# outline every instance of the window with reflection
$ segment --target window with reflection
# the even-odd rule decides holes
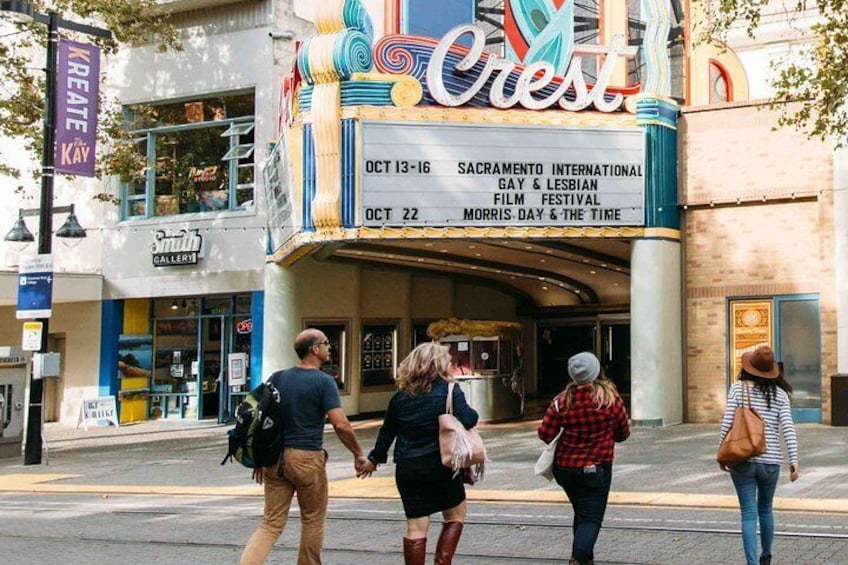
[[[124,185],[124,217],[147,217],[246,209],[252,208],[254,197],[254,97],[252,93],[201,98],[165,104],[137,106],[126,110],[128,122],[135,137],[136,148],[147,162],[145,178],[131,180]]]
[[[709,66],[710,80],[710,103],[719,103],[732,101],[732,93],[730,87],[730,81],[729,76],[725,68],[719,63],[715,61],[711,61]]]
[[[198,320],[193,318],[156,319],[154,326],[154,339],[155,349],[153,361],[153,372],[151,382],[151,417],[190,418],[197,417],[197,398]]]
[[[344,394],[349,393],[350,389],[347,376],[347,337],[349,333],[349,323],[345,321],[321,320],[306,320],[303,328],[314,328],[320,330],[326,335],[329,342],[330,360],[321,366],[321,370],[333,377],[336,382],[340,392]]]

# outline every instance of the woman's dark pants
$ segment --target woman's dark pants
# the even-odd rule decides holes
[[[598,464],[593,472],[583,468],[554,468],[554,477],[558,484],[563,488],[571,503],[574,511],[572,557],[582,564],[594,559],[594,546],[598,537],[605,513],[611,484],[612,471],[612,463]]]

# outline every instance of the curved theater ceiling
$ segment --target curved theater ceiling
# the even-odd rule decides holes
[[[314,255],[318,259],[349,262],[383,268],[387,267],[459,277],[497,288],[515,296],[523,307],[533,308],[588,305],[609,306],[630,304],[630,240],[621,239],[542,240],[488,239],[410,239],[405,240],[345,242],[325,249]]]

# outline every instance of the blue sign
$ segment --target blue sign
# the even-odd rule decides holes
[[[16,315],[17,319],[50,318],[52,311],[52,285],[53,281],[52,262],[52,255],[39,255],[23,259],[19,268],[17,310]]]

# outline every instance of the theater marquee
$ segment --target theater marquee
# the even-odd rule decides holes
[[[644,226],[644,133],[642,129],[571,129],[559,127],[454,125],[450,124],[373,122],[362,121],[361,202],[361,225],[371,227],[392,226]]]

